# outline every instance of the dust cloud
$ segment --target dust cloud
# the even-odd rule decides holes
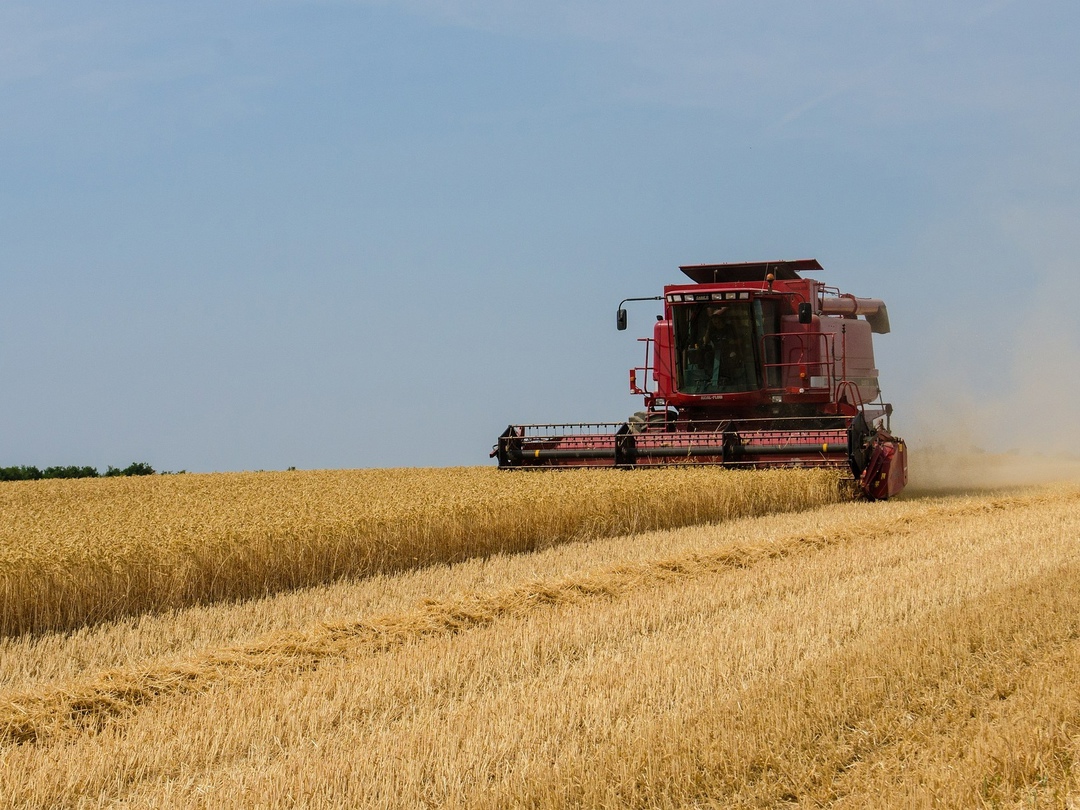
[[[1080,482],[1080,330],[1076,314],[1068,309],[1078,299],[1066,293],[1077,281],[1060,267],[1037,286],[1028,305],[1017,310],[1017,317],[991,335],[974,334],[969,330],[952,334],[936,359],[936,374],[925,382],[911,406],[915,412],[910,422],[909,493],[1006,488],[1062,481]],[[992,341],[1001,351],[980,351],[980,346]]]
[[[1016,452],[1000,453],[949,450],[941,447],[922,448],[912,447],[909,457],[909,483],[904,492],[905,496],[917,496],[921,494],[966,492],[977,490],[995,490],[1059,482],[1080,482],[1080,458],[1064,456],[1049,456]]]

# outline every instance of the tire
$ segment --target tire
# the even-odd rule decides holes
[[[633,414],[627,421],[629,432],[633,434],[639,434],[647,430],[658,432],[674,429],[673,424],[676,414],[670,411],[666,413],[654,411],[652,412],[640,411]]]

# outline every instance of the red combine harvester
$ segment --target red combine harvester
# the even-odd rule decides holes
[[[645,409],[624,422],[551,425],[509,425],[492,450],[501,469],[601,466],[628,467],[680,464],[706,464],[748,468],[781,467],[821,467],[851,470],[857,492],[870,499],[885,499],[900,492],[907,480],[907,455],[904,442],[890,433],[891,404],[882,403],[871,335],[889,333],[888,313],[882,300],[854,297],[799,274],[823,269],[815,259],[804,260],[684,266],[680,268],[694,283],[665,286],[663,297],[625,299],[618,308],[617,329],[626,329],[626,301],[663,300],[665,313],[655,322],[653,337],[640,339],[645,345],[645,365],[630,371],[630,392],[644,396]]]

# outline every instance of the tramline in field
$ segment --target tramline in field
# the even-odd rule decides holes
[[[871,335],[889,333],[888,314],[883,300],[856,297],[800,274],[823,269],[816,259],[785,261],[695,265],[680,267],[693,283],[665,286],[663,296],[624,299],[617,312],[617,329],[625,330],[627,301],[663,300],[664,314],[657,317],[652,338],[639,338],[645,345],[645,365],[630,370],[630,391],[644,397],[644,409],[621,423],[509,425],[491,452],[501,468],[534,468],[600,466],[628,467],[667,464],[709,464],[730,467],[820,467],[850,470],[858,492],[869,499],[885,499],[902,491],[908,477],[905,442],[891,433],[892,406],[882,401]]]

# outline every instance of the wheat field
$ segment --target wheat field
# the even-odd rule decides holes
[[[123,616],[210,602],[254,597],[351,576],[365,576],[499,552],[522,552],[562,542],[795,509],[836,501],[840,496],[837,477],[821,471],[761,471],[748,474],[705,467],[685,470],[567,470],[553,474],[507,473],[491,468],[411,469],[229,474],[9,482],[0,487],[0,635],[72,629]]]
[[[1080,693],[1073,674],[1080,670],[1080,485],[1060,485],[1036,490],[822,506],[803,511],[606,538],[574,540],[524,553],[502,552],[284,592],[239,603],[205,604],[88,626],[74,633],[25,634],[0,641],[0,796],[12,807],[1055,807],[1075,809],[1080,801]]]

